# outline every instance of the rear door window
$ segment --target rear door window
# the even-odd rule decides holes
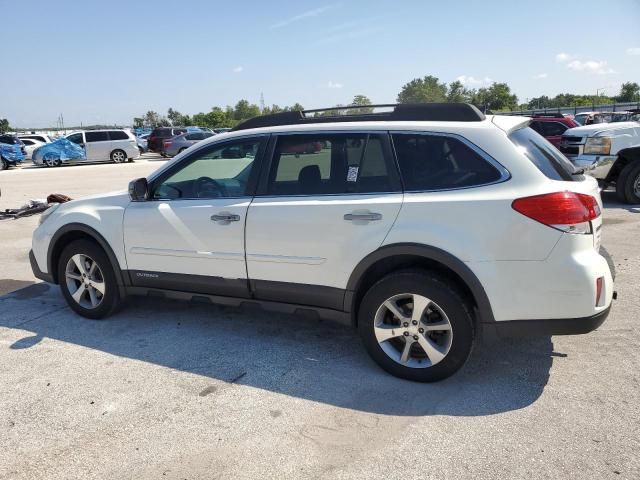
[[[550,143],[531,128],[526,127],[515,131],[509,135],[510,139],[539,170],[547,177],[554,180],[566,181],[581,180],[582,177],[574,175],[575,169],[572,163]]]
[[[88,142],[96,142],[105,141],[109,140],[108,134],[109,133],[100,131],[100,132],[93,131],[89,131],[85,133],[87,143]]]
[[[265,194],[278,196],[299,195],[313,195],[390,192],[394,191],[389,172],[391,168],[388,156],[384,155],[383,136],[375,134],[323,134],[308,135],[283,135],[278,138]]]
[[[482,155],[460,140],[451,136],[407,133],[397,133],[392,135],[394,146],[405,190],[410,191],[431,191],[473,187],[496,182],[502,179],[503,173],[486,159]]]

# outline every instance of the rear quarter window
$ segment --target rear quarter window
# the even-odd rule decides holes
[[[553,180],[566,181],[580,180],[582,177],[574,175],[575,169],[570,161],[549,142],[531,128],[527,127],[515,131],[508,136],[511,142],[547,177]]]
[[[493,165],[479,153],[459,139],[450,136],[406,133],[398,133],[392,135],[393,143],[405,190],[410,191],[427,191],[457,189],[484,185],[496,182],[503,178],[503,172]]]

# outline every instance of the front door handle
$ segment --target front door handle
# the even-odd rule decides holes
[[[376,221],[382,219],[382,214],[378,213],[368,212],[352,212],[344,215],[344,220],[351,221]]]
[[[224,224],[229,224],[227,223],[238,221],[240,220],[240,216],[236,214],[233,214],[225,212],[222,212],[218,213],[211,216],[211,220],[216,222],[220,222]]]

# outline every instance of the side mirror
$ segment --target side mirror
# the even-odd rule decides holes
[[[148,183],[146,178],[142,177],[134,180],[130,182],[128,188],[130,199],[133,201],[144,201],[148,200],[149,196],[149,188]]]

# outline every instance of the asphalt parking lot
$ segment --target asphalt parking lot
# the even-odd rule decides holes
[[[0,222],[0,479],[103,478],[127,479],[262,478],[378,478],[640,479],[640,262],[640,207],[617,204],[614,195],[605,191],[603,242],[615,261],[618,298],[606,323],[597,331],[584,336],[502,340],[477,347],[462,372],[438,384],[416,384],[391,377],[374,365],[351,330],[314,320],[254,311],[151,299],[132,299],[120,313],[104,321],[89,321],[70,312],[57,288],[34,280],[27,256],[37,216]],[[24,168],[0,172],[0,209],[15,208],[31,198],[42,198],[51,193],[64,193],[72,197],[127,188],[128,180],[146,175],[164,163],[158,156],[146,155],[135,163],[61,167],[56,169]]]

